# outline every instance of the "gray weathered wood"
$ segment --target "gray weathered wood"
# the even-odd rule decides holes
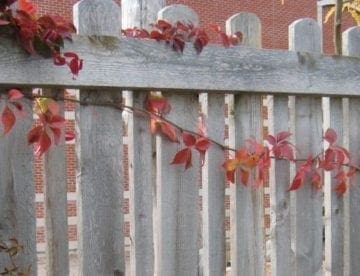
[[[130,236],[132,241],[131,246],[131,275],[154,275],[154,251],[153,228],[153,185],[152,181],[153,177],[152,172],[152,143],[151,134],[149,130],[149,120],[138,114],[130,117],[128,121],[129,175],[130,205]],[[146,98],[146,92],[138,92],[133,94],[133,105],[142,108]]]
[[[199,18],[196,12],[189,7],[185,5],[179,4],[172,4],[174,5],[167,6],[162,9],[158,12],[158,19],[163,19],[174,24],[175,23],[179,21],[181,21],[184,23],[189,24],[193,24],[194,26],[198,26],[199,24]]]
[[[290,195],[288,191],[290,180],[290,168],[289,161],[281,160],[274,161],[273,159],[270,171],[270,198],[271,208],[270,212],[271,216],[271,258],[272,274],[275,275],[282,276],[291,275],[292,271],[292,264],[293,254],[291,249],[290,222]],[[269,130],[270,134],[274,135],[282,131],[289,131],[289,121],[288,98],[287,96],[274,96],[272,100],[273,102],[269,104]]]
[[[252,49],[245,47],[233,47],[226,49],[220,46],[207,46],[201,54],[197,55],[192,47],[186,47],[184,54],[180,55],[174,52],[170,48],[156,42],[136,39],[124,39],[120,41],[115,40],[106,47],[92,38],[74,38],[74,43],[66,44],[65,51],[76,51],[84,61],[84,67],[77,79],[72,81],[68,68],[54,66],[51,61],[38,58],[30,58],[4,40],[0,45],[0,86],[38,86],[97,87],[120,88],[132,90],[140,89],[151,90],[189,90],[233,92],[248,91],[255,93],[325,94],[328,96],[341,94],[345,96],[359,95],[360,67],[360,59],[353,57],[334,57],[302,52],[290,52],[279,50]],[[344,80],[339,83],[338,79]]]
[[[225,270],[226,264],[225,239],[225,206],[224,202],[225,190],[225,186],[223,172],[219,171],[224,159],[224,153],[222,149],[212,144],[206,155],[204,164],[202,168],[202,196],[203,238],[203,253],[202,257],[203,269],[203,275],[215,276],[216,275],[223,275]],[[207,135],[213,139],[220,142],[224,140],[224,95],[214,95],[202,94],[202,97],[206,97],[202,106],[202,113],[204,117],[204,123],[206,127]]]
[[[238,178],[236,184],[231,186],[231,208],[230,212],[231,226],[231,269],[233,275],[265,275],[264,225],[263,202],[263,188],[261,187],[256,190],[244,186]],[[246,139],[253,137],[258,141],[262,141],[262,121],[261,102],[262,100],[260,95],[240,95],[235,97],[234,111],[235,129],[235,148],[243,146]],[[239,13],[229,18],[226,23],[227,29],[227,33],[232,34],[241,31],[246,39],[246,46],[257,48],[261,47],[261,26],[259,18],[255,15],[251,13]],[[252,38],[251,36],[258,36]]]
[[[198,184],[199,160],[197,154],[193,152],[192,167],[185,171],[183,165],[170,165],[175,155],[176,151],[182,148],[180,145],[170,142],[165,137],[157,137],[157,221],[156,221],[158,237],[156,265],[155,274],[160,276],[183,275],[198,275],[198,221],[199,217],[198,190]],[[178,93],[164,95],[172,105],[172,110],[167,118],[187,129],[195,129],[198,116],[198,102],[197,95],[185,96]]]
[[[343,197],[338,196],[334,189],[337,181],[333,178],[332,178],[330,173],[326,173],[324,181],[325,183],[324,190],[325,224],[325,259],[324,266],[325,272],[329,275],[344,275],[344,218]],[[330,102],[330,127],[336,131],[337,135],[337,144],[343,145],[344,128],[343,111],[343,98],[332,98]]]
[[[311,181],[306,180],[300,189],[296,191],[293,204],[295,212],[294,223],[296,229],[292,229],[295,238],[294,242],[295,264],[294,270],[297,275],[321,275],[322,271],[322,254],[323,250],[322,241],[322,195],[311,186]],[[322,114],[321,109],[322,103],[320,97],[310,97],[300,96],[295,98],[295,143],[299,150],[297,157],[307,158],[310,155],[315,155],[321,152],[322,148]],[[289,49],[295,51],[307,51],[313,53],[321,53],[321,38],[320,29],[316,21],[312,19],[302,19],[296,21],[289,26]],[[301,164],[297,164],[298,169]]]
[[[360,262],[359,255],[355,253],[357,248],[360,246],[360,239],[357,234],[360,230],[360,212],[359,201],[360,197],[359,174],[357,173],[355,177],[350,182],[349,189],[349,193],[344,199],[344,219],[345,223],[344,228],[344,242],[345,246],[344,251],[344,258],[346,261],[344,265],[344,274],[353,275],[360,274]],[[344,139],[344,145],[347,146],[352,157],[352,162],[358,166],[360,163],[360,149],[358,141],[360,133],[358,128],[356,127],[360,116],[359,99],[351,99],[346,103],[344,110],[345,124],[348,119],[348,125],[345,125],[345,131],[349,133],[348,142],[345,134]],[[343,54],[360,57],[360,52],[357,46],[360,41],[360,27],[353,27],[344,32],[343,37]],[[349,106],[346,108],[347,103]]]
[[[32,102],[23,98],[21,101],[27,114],[26,118],[18,119],[10,133],[0,138],[0,242],[8,242],[10,238],[15,238],[24,248],[19,254],[17,258],[17,266],[24,270],[29,266],[31,266],[30,276],[37,276],[36,241],[35,195],[32,174],[33,150],[27,143],[26,136],[33,122],[32,115]],[[1,252],[0,261],[0,269],[2,272],[5,266],[10,266],[9,260]],[[23,92],[31,95],[31,90],[28,90]],[[2,100],[1,109],[3,111],[4,103]],[[0,133],[4,134],[2,128]]]
[[[155,0],[157,1],[149,0],[121,0],[122,18],[122,27],[123,29],[136,27],[140,28],[149,29],[151,24],[155,23],[157,19],[157,14],[165,5],[165,0]]]
[[[60,141],[60,145],[52,147],[44,156],[44,197],[46,232],[46,239],[47,275],[52,276],[69,274],[69,256],[67,212],[67,185],[66,178],[65,155],[65,149],[64,130],[63,130]],[[60,96],[63,90],[43,90],[44,95],[52,97]],[[64,116],[64,104],[59,102],[60,111],[59,115]]]
[[[130,209],[130,235],[131,239],[130,254],[130,274],[142,276],[154,274],[154,244],[153,221],[153,203],[155,195],[153,189],[155,185],[152,154],[153,150],[152,145],[152,137],[149,131],[149,120],[144,120],[144,116],[134,115],[133,113],[124,118],[127,125],[128,132],[129,164],[129,187],[130,197],[129,201]],[[158,11],[165,5],[164,0],[123,0],[121,4],[122,10],[122,25],[123,29],[135,27],[141,28],[150,29],[150,25],[156,21]],[[123,91],[126,105],[133,105],[142,108],[146,98],[146,92],[141,92]]]
[[[117,273],[121,275],[125,275],[125,267],[122,206],[123,202],[122,171],[122,128],[121,111],[105,107],[85,106],[81,105],[76,111],[76,119],[78,130],[78,138],[76,146],[78,161],[77,183],[78,187],[78,216],[79,270],[78,275],[113,275]],[[81,34],[100,34],[117,35],[120,28],[120,9],[112,0],[85,0],[77,3],[74,7],[74,20]],[[80,90],[80,100],[91,103],[108,101],[121,103],[122,96],[120,91],[112,92],[104,90]]]

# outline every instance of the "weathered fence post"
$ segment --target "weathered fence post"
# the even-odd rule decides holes
[[[76,120],[78,129],[76,149],[78,158],[77,186],[78,196],[78,225],[79,275],[125,275],[124,241],[123,232],[123,213],[122,209],[123,199],[122,172],[122,112],[113,108],[97,106],[91,106],[91,103],[108,102],[116,103],[120,106],[122,99],[122,91],[86,90],[80,90],[80,100],[89,105],[81,105],[76,111]],[[119,6],[111,0],[83,0],[74,5],[74,20],[80,35],[93,35],[97,37],[101,35],[113,36],[116,40],[120,33],[121,23],[121,12]],[[104,46],[104,52],[112,50]],[[99,38],[99,47],[101,47],[102,38]],[[83,68],[86,72],[86,60]]]
[[[265,253],[264,236],[263,187],[255,190],[245,186],[241,183],[240,179],[236,179],[236,183],[231,186],[231,208],[230,212],[231,226],[231,267],[232,275],[265,275],[265,262],[264,257]],[[258,95],[236,95],[234,101],[234,123],[229,122],[229,138],[232,144],[229,146],[238,148],[244,145],[245,140],[253,137],[258,141],[262,141],[263,137],[262,132],[262,119],[261,104],[262,98]],[[234,34],[239,31],[243,33],[243,45],[256,48],[261,48],[261,24],[259,19],[255,14],[249,13],[238,13],[229,18],[226,22],[226,31],[230,34]]]
[[[143,117],[129,114],[127,118],[129,165],[129,185],[130,233],[131,241],[130,256],[130,267],[131,275],[146,276],[154,275],[154,244],[153,221],[154,186],[153,161],[152,155],[153,151],[152,144],[152,136],[149,130],[149,121]],[[165,0],[122,0],[122,29],[137,27],[140,28],[149,29],[150,25],[156,21],[158,12],[165,4]],[[138,91],[134,92],[130,91],[124,91],[127,105],[143,107],[148,92]]]
[[[195,154],[192,161],[193,167],[188,170],[184,170],[183,166],[175,165],[170,164],[176,152],[180,147],[163,137],[157,137],[157,222],[158,230],[156,254],[156,263],[155,274],[164,276],[179,275],[198,275],[198,257],[199,251],[198,242],[199,220],[198,185],[199,160]],[[172,121],[186,129],[190,129],[195,130],[198,119],[198,95],[183,95],[179,92],[163,94],[172,105],[172,110],[168,117]],[[191,9],[181,5],[174,5],[163,8],[158,14],[158,18],[166,20],[173,23],[179,20],[187,22],[188,18],[187,13],[194,13]],[[179,15],[178,10],[186,12]]]
[[[36,236],[35,196],[32,171],[33,163],[33,148],[27,144],[26,136],[33,122],[32,115],[32,102],[24,98],[22,101],[27,117],[17,121],[12,131],[0,139],[0,242],[8,242],[10,238],[15,238],[24,249],[19,253],[17,265],[23,270],[31,265],[31,276],[37,275]],[[10,265],[9,260],[1,254],[0,259],[0,269]],[[22,92],[31,96],[31,90],[27,89]]]
[[[69,274],[69,256],[67,212],[67,188],[65,160],[65,146],[64,133],[61,134],[60,145],[52,147],[44,156],[44,196],[45,216],[46,232],[45,230],[46,240],[46,253],[47,275],[52,276]],[[64,95],[64,90],[60,89],[52,89],[54,90],[43,89],[43,94],[47,96],[56,97],[60,94]],[[59,103],[60,111],[59,115],[64,116],[64,102]]]
[[[294,229],[292,229],[295,252],[295,267],[292,271],[298,275],[321,275],[322,271],[322,256],[323,252],[322,225],[322,204],[323,198],[321,194],[311,185],[311,181],[307,180],[303,184],[301,188],[295,192],[293,207],[294,213]],[[295,121],[290,123],[295,125],[295,143],[299,151],[295,156],[304,158],[322,151],[322,115],[321,108],[322,104],[321,97],[315,97],[297,96],[295,99]],[[317,55],[321,53],[321,37],[319,25],[314,19],[301,19],[296,21],[289,26],[289,50],[298,51],[299,61],[299,66],[310,66],[311,60],[311,54]],[[296,164],[298,168],[302,164]]]
[[[360,188],[359,173],[357,173],[351,181],[344,199],[344,261],[344,275],[360,275],[360,257],[358,253],[358,249],[360,246],[360,238],[359,234],[360,228],[360,207],[359,203],[360,199]],[[360,115],[360,100],[357,98],[352,98],[345,102],[348,106],[344,106],[344,116],[345,126],[344,147],[348,146],[350,154],[353,158],[351,162],[359,167],[360,161],[360,148],[359,144],[360,130],[357,126],[358,126]],[[353,27],[343,33],[343,54],[349,56],[360,57],[359,45],[360,41],[360,27]]]

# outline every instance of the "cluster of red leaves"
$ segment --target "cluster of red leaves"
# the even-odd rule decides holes
[[[232,35],[228,35],[222,30],[220,26],[216,25],[210,25],[211,29],[215,32],[216,32],[221,43],[224,47],[228,48],[228,47],[237,45],[241,43],[242,39],[242,33],[240,32],[236,32],[236,33]]]
[[[198,54],[202,51],[204,47],[208,44],[209,40],[208,36],[203,28],[195,27],[192,23],[187,24],[180,22],[176,22],[174,25],[164,20],[158,20],[156,23],[151,25],[153,29],[150,32],[144,29],[136,28],[131,28],[122,30],[122,34],[127,37],[142,38],[154,39],[158,41],[163,41],[167,44],[171,46],[174,51],[182,53],[185,47],[186,42],[190,42],[193,43],[195,49]]]
[[[171,106],[165,97],[164,97],[158,93],[150,92],[146,100],[145,105],[146,109],[149,113],[150,119],[150,129],[152,134],[156,134],[159,133],[163,135],[172,142],[179,143],[178,133],[179,133],[175,127],[166,120],[163,117],[171,111]],[[206,152],[210,145],[210,141],[205,137],[201,129],[199,135],[194,135],[190,133],[186,132],[182,132],[182,141],[185,146],[185,148],[177,152],[171,164],[184,164],[186,169],[192,166],[192,150],[195,149],[200,155],[202,162],[204,161],[204,157]]]
[[[186,169],[187,169],[192,166],[192,149],[194,149],[199,152],[202,165],[204,162],[205,154],[209,147],[210,147],[210,143],[208,139],[201,135],[197,136],[195,136],[189,133],[183,131],[182,135],[182,139],[183,143],[185,146],[185,148],[177,152],[171,164],[184,164],[185,168]]]
[[[236,171],[238,171],[242,185],[249,185],[250,175],[251,171],[254,171],[254,179],[251,184],[252,188],[256,188],[263,184],[265,177],[265,172],[269,169],[270,165],[270,153],[269,148],[257,142],[253,139],[246,140],[246,145],[238,150],[236,152],[234,157],[227,160],[223,165],[226,172],[226,176],[227,180],[233,183],[235,182],[235,177]]]
[[[53,58],[54,65],[67,65],[75,78],[82,68],[82,61],[77,54],[72,52],[62,53],[60,48],[63,48],[65,39],[71,40],[71,34],[76,32],[74,25],[70,22],[59,16],[52,16],[46,15],[37,17],[35,5],[28,0],[18,0],[18,10],[14,11],[8,7],[16,1],[3,1],[0,2],[0,36],[4,36],[18,41],[23,49],[31,55],[39,55],[45,58]]]
[[[27,140],[29,144],[35,144],[35,155],[40,156],[50,148],[52,144],[59,145],[61,141],[61,136],[63,129],[65,125],[65,119],[59,113],[59,105],[53,100],[49,98],[36,98],[35,103],[34,112],[38,115],[39,119],[39,125],[34,125],[27,135]],[[68,141],[74,139],[74,134],[70,133],[65,133],[65,140]]]
[[[6,97],[1,100],[5,100],[5,106],[2,112],[1,117],[1,121],[3,128],[3,135],[5,135],[10,132],[10,131],[13,127],[16,121],[16,117],[20,117],[21,118],[25,116],[25,113],[22,105],[19,100],[24,97],[20,90],[16,89],[9,89]]]

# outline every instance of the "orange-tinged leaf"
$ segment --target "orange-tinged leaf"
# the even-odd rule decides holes
[[[342,196],[346,191],[347,190],[347,186],[345,181],[340,181],[336,186],[334,190],[335,190],[335,192],[339,195],[337,196]]]
[[[191,134],[184,132],[182,134],[182,138],[185,145],[188,147],[194,146],[196,142],[196,138]]]
[[[240,169],[240,177],[241,183],[246,186],[247,186],[249,179],[250,174],[249,171],[242,169]]]
[[[223,166],[223,167],[227,172],[232,171],[234,171],[237,167],[239,164],[239,160],[235,158],[236,159],[229,159],[224,162],[222,166]]]
[[[185,169],[187,169],[192,166],[192,162],[191,164],[192,158],[191,149],[187,147],[187,148],[184,149],[177,152],[171,164],[183,164],[185,165]]]
[[[36,12],[36,7],[31,1],[27,0],[18,0],[18,6],[19,10],[25,11],[27,13],[31,15],[34,15]]]
[[[178,140],[176,130],[173,126],[166,122],[161,122],[161,130],[164,135],[171,141],[174,142],[178,142]]]
[[[248,152],[246,148],[242,148],[238,150],[237,150],[235,154],[237,160],[238,159],[239,161],[246,160],[248,157]]]
[[[314,187],[318,190],[320,190],[322,188],[321,177],[319,173],[318,172],[314,172],[314,174],[312,176],[312,183]]]
[[[330,128],[328,128],[325,133],[323,138],[328,142],[331,144],[334,144],[335,143],[337,138],[337,134],[336,134],[335,130],[334,130]]]
[[[16,100],[20,99],[24,96],[20,90],[16,89],[10,89],[8,92],[8,99],[11,100]]]
[[[4,134],[6,134],[11,130],[14,125],[16,121],[16,118],[12,110],[7,106],[6,106],[3,111],[2,113],[1,120],[2,121]]]
[[[159,122],[157,119],[153,118],[151,118],[150,123],[150,130],[152,134],[156,134],[157,130],[158,130]]]

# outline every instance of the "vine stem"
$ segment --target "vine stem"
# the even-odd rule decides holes
[[[90,105],[95,106],[110,107],[116,109],[120,111],[124,111],[140,115],[144,115],[149,118],[151,117],[155,117],[160,120],[169,124],[177,129],[182,133],[184,132],[203,138],[207,140],[212,144],[217,145],[220,149],[235,152],[238,150],[229,147],[215,140],[200,133],[190,130],[184,128],[170,120],[158,114],[149,111],[143,108],[125,105],[122,103],[116,103],[107,101],[105,102],[89,102],[81,100],[71,98],[63,97],[39,95],[24,95],[24,97],[31,100],[35,100],[39,98],[49,98],[58,101],[70,102],[75,103],[86,106]],[[307,159],[300,158],[289,160],[291,159],[286,158],[270,156],[270,158],[277,160],[286,160],[290,162],[306,162]],[[355,169],[356,171],[360,171],[360,167],[349,163],[341,164],[342,166]],[[315,156],[312,160],[312,162],[316,162],[317,159],[324,154],[324,151]]]

